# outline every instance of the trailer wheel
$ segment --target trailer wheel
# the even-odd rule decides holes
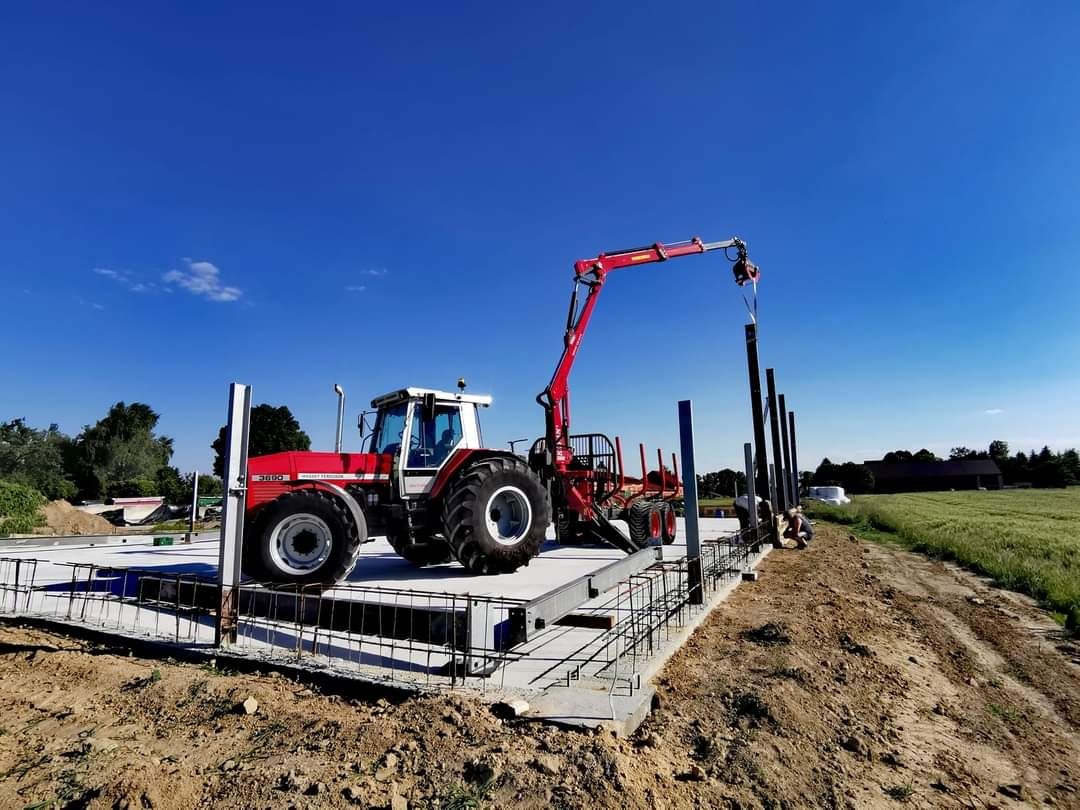
[[[675,510],[670,503],[665,502],[660,506],[661,530],[661,534],[664,545],[669,545],[675,542],[677,534],[677,523]]]
[[[556,520],[556,536],[560,545],[582,545],[590,542],[591,538],[582,528],[580,518],[574,513],[567,511],[563,511]]]
[[[453,559],[453,555],[449,546],[443,538],[432,535],[414,531],[415,540],[410,538],[407,528],[403,527],[394,528],[388,535],[388,539],[397,554],[414,566],[421,567],[446,563]]]
[[[442,517],[445,536],[454,555],[468,571],[479,574],[509,573],[528,563],[538,553],[550,521],[550,506],[540,481],[523,460],[500,456],[482,460],[468,467],[450,486],[443,501]]]
[[[285,494],[263,507],[254,526],[251,540],[258,552],[256,565],[262,569],[259,573],[261,579],[276,583],[308,584],[312,583],[333,584],[346,578],[356,565],[361,544],[366,540],[366,527],[358,527],[341,502],[332,496],[312,489],[302,489]]]
[[[662,536],[662,524],[659,511],[654,503],[642,501],[636,501],[630,507],[626,518],[628,525],[631,540],[640,545],[646,545],[652,540]]]

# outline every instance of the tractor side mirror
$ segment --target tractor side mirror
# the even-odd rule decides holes
[[[422,405],[426,418],[434,418],[436,406],[436,396],[434,392],[429,392],[423,395]]]
[[[374,412],[366,411],[359,413],[357,427],[360,434],[361,441],[367,438],[373,429],[368,423],[368,416]]]

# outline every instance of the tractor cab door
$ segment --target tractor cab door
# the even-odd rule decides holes
[[[406,440],[402,442],[398,458],[398,477],[399,491],[403,497],[417,497],[426,494],[430,489],[439,470],[452,453],[463,444],[464,436],[460,403],[414,401],[410,404]]]

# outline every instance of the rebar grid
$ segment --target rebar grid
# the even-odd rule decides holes
[[[584,630],[554,626],[521,645],[511,631],[510,611],[526,604],[524,600],[345,583],[334,587],[241,585],[238,596],[237,639],[232,651],[272,664],[296,665],[388,683],[450,689],[469,684],[482,690],[505,687],[508,667],[528,658],[532,683],[539,687],[592,679],[632,695],[640,686],[642,665],[710,604],[712,594],[746,572],[757,554],[759,539],[751,529],[701,543],[703,605],[690,604],[689,559],[663,560],[628,578],[582,610],[612,617],[610,630]],[[192,648],[213,648],[220,594],[216,578],[168,571],[20,558],[0,558],[0,613],[52,620]]]
[[[327,589],[317,586],[280,586],[242,585],[238,597],[238,640],[232,650],[273,663],[294,664],[355,674],[382,681],[454,687],[473,679],[486,689],[505,665],[521,657],[509,648],[506,631],[510,608],[520,606],[523,600],[346,584]],[[215,578],[156,570],[19,558],[0,558],[0,613],[49,620],[192,648],[209,648],[214,646],[219,587]]]

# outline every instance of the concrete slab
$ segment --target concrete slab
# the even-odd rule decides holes
[[[619,733],[631,733],[648,712],[653,693],[648,681],[713,608],[742,579],[738,570],[720,587],[711,590],[706,605],[698,608],[659,601],[665,593],[674,601],[685,587],[684,545],[678,544],[663,548],[664,561],[577,608],[577,614],[612,617],[591,626],[550,626],[507,654],[492,655],[490,677],[461,679],[455,670],[461,657],[455,646],[341,630],[338,623],[312,627],[251,617],[242,622],[239,644],[230,652],[235,655],[408,688],[470,688],[491,699],[523,697],[531,706],[528,716],[563,724],[607,727]],[[70,564],[140,569],[168,576],[216,576],[218,535],[209,532],[188,545],[154,547],[149,536],[110,537],[106,545],[42,539],[42,544],[0,544],[0,556],[15,560],[40,560],[33,594],[5,589],[2,609],[149,638],[163,638],[197,649],[207,649],[213,640],[213,620],[205,611],[168,611],[168,605],[132,604],[133,586],[121,578],[85,585],[73,596]],[[534,598],[625,557],[620,551],[604,546],[559,547],[550,531],[549,540],[530,565],[508,575],[473,577],[456,563],[418,570],[397,556],[383,537],[364,545],[357,567],[347,584],[326,593],[338,600],[374,600],[406,608],[411,602],[454,610],[471,600],[492,600],[481,612],[472,607],[470,632],[487,646],[512,605]],[[739,528],[736,519],[705,518],[700,521],[703,540],[729,535]],[[10,572],[0,571],[0,578],[9,586]]]

